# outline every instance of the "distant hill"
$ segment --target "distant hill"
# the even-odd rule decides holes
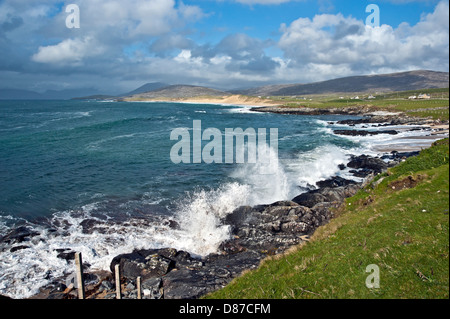
[[[169,86],[169,84],[158,82],[154,82],[152,83],[147,83],[136,89],[132,91],[125,93],[117,95],[104,95],[98,94],[96,95],[80,96],[72,99],[77,100],[103,100],[116,99],[131,96],[156,90]]]
[[[43,99],[42,95],[36,92],[26,90],[16,89],[0,89],[0,100],[28,100]]]
[[[179,98],[188,98],[202,96],[226,96],[231,94],[229,93],[214,89],[199,86],[185,85],[173,85],[148,92],[134,95],[130,98],[145,99],[172,98],[178,99]]]
[[[120,99],[125,97],[147,99],[169,98],[173,99],[180,98],[189,98],[201,96],[224,96],[235,94],[254,96],[285,96],[340,93],[360,93],[393,92],[434,88],[449,88],[449,73],[423,70],[379,75],[353,76],[306,84],[295,84],[273,85],[247,89],[238,89],[227,92],[205,87],[189,85],[170,85],[159,82],[148,83],[130,92],[114,96],[104,95],[93,89],[78,89],[57,91],[51,90],[41,94],[36,92],[18,89],[0,89],[0,100],[5,99],[69,99],[73,98],[80,99]]]
[[[74,98],[78,96],[91,95],[97,95],[98,91],[91,89],[70,89],[57,91],[55,90],[48,90],[44,93],[40,93],[28,90],[18,89],[0,89],[0,100],[62,100]]]
[[[449,72],[440,72],[420,70],[416,71],[377,75],[356,76],[341,78],[325,81],[306,84],[297,84],[275,85],[266,86],[243,90],[233,90],[232,93],[256,96],[287,96],[336,93],[371,92],[391,92],[432,88],[442,88],[449,87]]]
[[[123,94],[118,95],[120,96],[130,96],[134,95],[148,92],[153,91],[170,86],[169,84],[158,82],[154,82],[152,83],[147,83],[136,89],[130,92],[125,93]]]

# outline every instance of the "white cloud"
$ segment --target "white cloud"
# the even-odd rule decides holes
[[[61,65],[71,64],[76,65],[80,64],[84,58],[98,55],[104,52],[104,49],[91,37],[86,37],[82,39],[67,39],[55,45],[45,46],[39,47],[38,52],[32,56],[32,60],[36,62],[43,63]]]
[[[447,1],[441,1],[433,13],[423,16],[420,22],[413,26],[404,23],[395,29],[388,25],[373,28],[351,17],[345,17],[341,14],[332,15],[328,14],[316,15],[313,19],[301,18],[294,21],[288,26],[283,24],[280,29],[282,36],[279,42],[279,47],[285,52],[285,59],[289,59],[292,67],[305,72],[315,71],[316,76],[327,75],[327,70],[341,70],[346,73],[338,75],[346,75],[366,73],[377,73],[383,70],[399,71],[414,69],[448,69],[449,41],[449,7]]]

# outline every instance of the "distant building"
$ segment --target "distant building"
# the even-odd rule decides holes
[[[415,96],[409,96],[408,99],[412,100],[413,99],[417,99],[417,96],[413,95]]]
[[[418,99],[431,99],[431,96],[427,94],[420,94],[418,97]]]
[[[369,95],[368,99],[375,99],[376,97],[371,94],[372,95]]]

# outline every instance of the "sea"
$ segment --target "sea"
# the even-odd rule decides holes
[[[300,116],[254,112],[249,106],[182,103],[92,101],[70,100],[66,101],[0,101],[0,289],[0,294],[15,298],[26,298],[38,293],[39,289],[53,280],[74,272],[74,263],[57,256],[63,251],[79,251],[91,269],[108,269],[112,258],[122,253],[128,253],[136,249],[173,247],[199,257],[217,252],[219,245],[230,237],[230,228],[222,223],[222,219],[236,208],[243,205],[269,204],[281,200],[288,200],[314,187],[316,182],[334,176],[356,179],[347,169],[341,170],[337,165],[347,163],[351,154],[379,154],[375,147],[400,137],[385,134],[360,137],[334,135],[333,129],[347,127],[336,122],[340,120],[356,118],[349,116]],[[177,141],[170,138],[176,128],[183,128],[192,133],[195,120],[201,120],[202,129],[215,128],[224,136],[227,128],[260,129],[278,129],[277,152],[267,152],[270,160],[263,163],[174,163],[169,154]],[[1,239],[22,225],[35,234],[22,243],[7,244]],[[360,124],[356,128],[372,130],[387,129],[376,125]],[[406,131],[401,136],[413,134]]]

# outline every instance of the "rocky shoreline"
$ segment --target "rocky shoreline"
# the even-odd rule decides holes
[[[362,178],[362,183],[336,176],[318,182],[309,189],[289,201],[280,201],[267,205],[247,206],[239,207],[221,221],[223,225],[229,225],[231,232],[231,238],[221,244],[217,253],[201,258],[189,254],[169,247],[161,249],[143,249],[115,256],[110,263],[110,271],[90,269],[88,264],[84,265],[86,297],[92,299],[116,299],[114,276],[115,266],[120,264],[121,274],[122,297],[132,299],[137,298],[136,279],[139,275],[142,279],[143,299],[194,299],[221,288],[245,271],[257,268],[264,258],[284,252],[291,247],[307,241],[317,228],[328,223],[334,217],[333,210],[343,204],[345,199],[354,195],[376,175],[399,163],[408,157],[417,155],[419,151],[407,152],[392,151],[380,157],[364,155],[350,157],[347,163],[338,164],[338,169],[348,169],[353,176]],[[362,119],[340,121],[339,124],[351,126],[366,123],[378,123],[383,126],[409,124],[422,125],[431,123],[427,119],[416,119],[390,114],[370,114],[350,108],[336,112],[332,110],[314,110],[261,107],[253,110],[260,112],[271,112],[287,114],[318,115],[328,114],[365,115]],[[32,298],[37,299],[77,299],[76,277],[72,274],[67,277],[55,279]],[[25,227],[19,227],[0,239],[0,243],[15,243],[14,249],[26,249],[26,242],[38,234]],[[73,262],[75,252],[69,249],[58,251],[58,258]],[[353,135],[363,135],[368,131],[358,130],[336,130],[334,134]],[[379,134],[396,134],[396,130],[384,130]]]
[[[142,277],[143,299],[196,299],[208,293],[222,288],[245,271],[257,268],[264,258],[284,252],[289,248],[307,241],[317,228],[328,223],[333,217],[333,209],[339,207],[347,197],[352,196],[377,174],[386,171],[388,167],[394,166],[407,157],[417,155],[418,152],[399,153],[393,152],[382,157],[363,156],[351,156],[348,163],[339,164],[339,168],[352,168],[355,176],[366,177],[362,183],[336,176],[319,182],[310,190],[301,194],[290,201],[280,201],[268,205],[246,206],[240,207],[224,218],[222,223],[231,227],[231,238],[221,244],[218,253],[202,258],[195,257],[184,251],[179,251],[173,248],[136,250],[127,254],[122,254],[114,257],[111,262],[109,271],[97,271],[89,269],[89,265],[85,265],[85,277],[86,297],[92,299],[116,299],[114,266],[120,264],[121,273],[122,298],[137,299],[136,277]],[[72,299],[77,298],[76,280],[73,274],[65,278],[59,278],[41,289],[41,293],[31,298],[44,299]],[[3,237],[1,241],[21,241],[26,242],[27,238],[37,235],[23,227]],[[72,262],[74,251],[61,251],[57,257]]]
[[[291,115],[346,115],[363,117],[359,119],[355,119],[339,121],[340,124],[346,124],[353,127],[356,124],[364,124],[377,123],[381,126],[406,125],[431,125],[444,124],[448,125],[448,121],[443,122],[425,118],[412,117],[399,112],[390,112],[380,111],[368,106],[356,106],[337,108],[319,108],[297,107],[269,106],[251,108],[251,110],[256,112],[271,113]]]

